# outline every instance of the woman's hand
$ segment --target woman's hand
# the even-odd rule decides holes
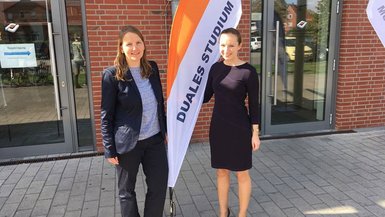
[[[258,150],[260,146],[260,142],[259,135],[253,135],[252,138],[252,151],[256,151]]]
[[[167,132],[165,135],[164,144],[167,145],[168,143],[168,137]]]
[[[119,163],[118,158],[116,157],[112,157],[114,158],[107,158],[107,161],[112,164],[114,165],[118,165]]]
[[[259,128],[258,124],[253,124],[252,127],[253,130],[252,135],[252,142],[251,140],[252,147],[252,151],[255,151],[259,149],[260,145],[259,132]]]

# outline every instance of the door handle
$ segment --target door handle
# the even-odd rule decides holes
[[[274,79],[274,83],[273,100],[273,105],[277,106],[277,85],[278,77],[277,79],[278,71],[278,64],[279,46],[279,26],[280,22],[278,21],[276,21],[275,38],[275,62]]]
[[[54,86],[55,102],[57,114],[57,119],[60,120],[61,115],[60,102],[58,88],[58,81],[56,67],[56,62],[54,49],[53,38],[52,24],[51,22],[47,22],[48,30],[49,45],[50,55],[51,68],[51,72],[53,79]]]

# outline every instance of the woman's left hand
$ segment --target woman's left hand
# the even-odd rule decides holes
[[[166,132],[164,142],[167,146],[168,142],[168,137]]]
[[[258,150],[260,146],[260,142],[259,135],[253,135],[252,138],[252,142],[251,140],[252,144],[252,151],[256,151]]]

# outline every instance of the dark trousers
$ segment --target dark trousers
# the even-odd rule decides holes
[[[135,189],[136,179],[140,163],[142,165],[143,171],[146,177],[147,191],[145,200],[144,217],[162,217],[167,189],[168,167],[166,149],[163,138],[159,132],[159,134],[138,142],[138,143],[134,149],[128,153],[119,156],[119,165],[115,168],[117,168],[119,195],[122,217],[140,217],[138,210]]]

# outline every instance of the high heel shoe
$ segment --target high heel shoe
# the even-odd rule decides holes
[[[231,216],[230,215],[230,209],[228,207],[227,212],[227,217]]]

